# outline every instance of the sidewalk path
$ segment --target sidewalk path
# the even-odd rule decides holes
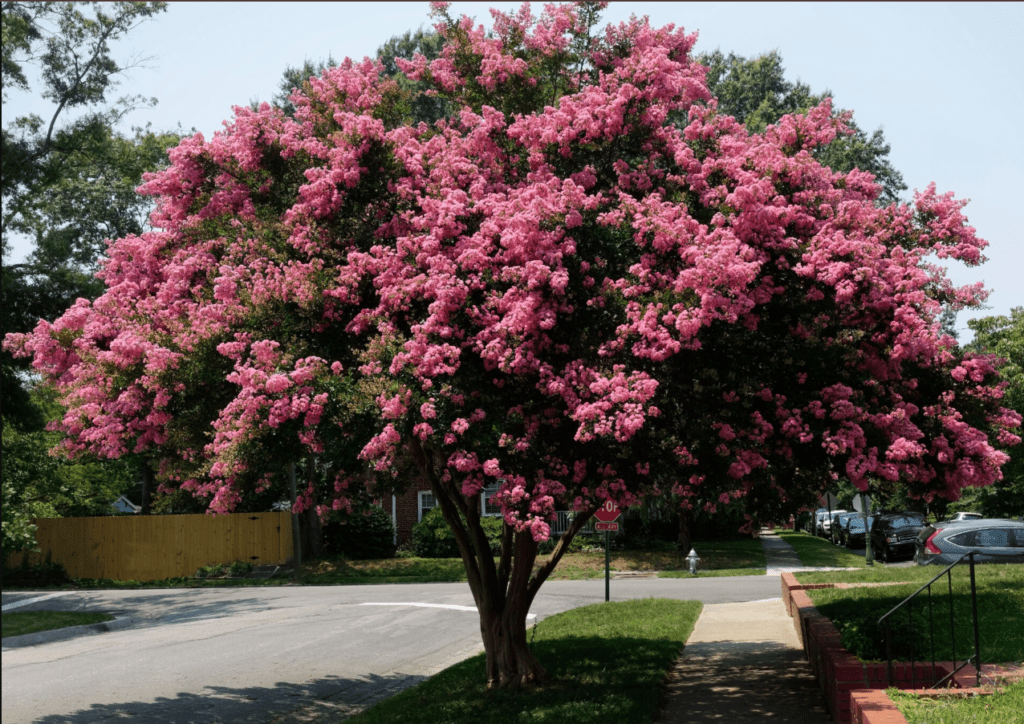
[[[827,724],[832,721],[817,683],[809,669],[791,619],[780,598],[763,601],[705,605],[679,661],[670,675],[657,724],[701,724],[705,722],[744,724],[775,722],[790,724]],[[768,575],[778,575],[780,571],[802,568],[793,548],[772,533],[763,532],[761,538],[766,555]]]

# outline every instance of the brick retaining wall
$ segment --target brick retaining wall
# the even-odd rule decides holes
[[[864,724],[907,724],[883,691],[889,686],[885,662],[864,662],[842,647],[840,633],[833,623],[815,608],[806,590],[831,587],[836,584],[800,584],[791,572],[781,575],[783,601],[803,646],[811,668],[824,692],[827,704],[836,722]],[[950,673],[955,666],[950,662],[922,663],[894,662],[895,688],[908,689],[919,688],[930,686]],[[988,693],[984,690],[971,688],[976,680],[976,669],[968,664],[951,679],[957,694]],[[1024,675],[1024,668],[988,665],[982,665],[984,674]]]

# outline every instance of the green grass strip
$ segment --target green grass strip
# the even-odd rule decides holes
[[[746,568],[705,570],[698,568],[698,575],[691,574],[687,571],[662,571],[658,573],[658,578],[697,578],[720,577],[747,576],[763,576],[766,572],[766,568]]]
[[[467,580],[463,564],[460,558],[438,559],[400,557],[380,560],[326,559],[304,563],[300,585],[354,585],[398,583],[458,582]],[[765,575],[766,560],[760,541],[752,538],[735,540],[697,541],[693,545],[700,558],[698,577]],[[282,566],[274,578],[268,579],[178,577],[152,581],[119,581],[108,579],[76,579],[74,583],[51,586],[33,585],[32,590],[66,589],[72,587],[83,589],[199,588],[263,587],[295,584],[290,566]],[[618,571],[657,573],[665,577],[690,578],[685,553],[677,551],[630,551],[612,551],[611,570]],[[565,555],[548,580],[589,580],[604,578],[604,552],[574,552]],[[538,564],[547,558],[540,556]],[[8,585],[7,590],[19,590]]]
[[[103,613],[40,611],[31,611],[27,612],[12,612],[2,614],[2,638],[73,626],[97,623],[111,620],[115,617]]]
[[[1006,724],[1024,722],[1024,682],[1017,682],[1006,687],[994,694],[969,698],[953,697],[931,698],[891,689],[887,693],[909,724]]]
[[[896,582],[916,583],[923,585],[942,572],[943,568],[938,565],[902,567],[885,566],[876,562],[874,567],[848,571],[812,571],[800,572],[793,574],[800,583],[835,583],[839,582],[852,583]],[[1004,578],[1024,569],[1020,564],[986,564],[976,566],[976,580],[980,582]],[[969,569],[964,565],[954,570],[954,577],[968,574]]]
[[[847,567],[862,568],[867,566],[864,556],[853,553],[826,540],[801,532],[782,530],[775,530],[778,536],[794,548],[803,566],[812,567]]]
[[[495,723],[614,724],[651,722],[657,710],[664,677],[678,658],[682,647],[691,632],[703,605],[697,601],[645,600],[607,603],[584,607],[550,617],[538,624],[533,649],[553,679],[550,685],[513,693],[486,689],[484,659],[482,654],[450,667],[430,679],[348,720],[352,724],[491,724]]]

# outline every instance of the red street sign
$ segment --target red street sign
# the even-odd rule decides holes
[[[613,532],[617,532],[619,529],[619,524],[616,522],[596,522],[595,525],[595,530],[599,532],[605,532],[603,531]]]
[[[610,500],[606,500],[604,504],[595,512],[595,518],[600,521],[605,522],[610,522],[616,520],[619,516],[621,512],[616,503]]]

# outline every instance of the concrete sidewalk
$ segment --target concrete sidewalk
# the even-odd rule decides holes
[[[700,724],[706,722],[750,724],[768,721],[792,724],[828,724],[832,720],[825,707],[825,700],[807,663],[791,619],[779,598],[764,601],[705,605],[679,661],[671,674],[665,689],[658,724]],[[769,574],[777,575],[779,570],[800,569],[799,560],[792,548],[773,533],[762,533],[761,541],[766,553]]]

